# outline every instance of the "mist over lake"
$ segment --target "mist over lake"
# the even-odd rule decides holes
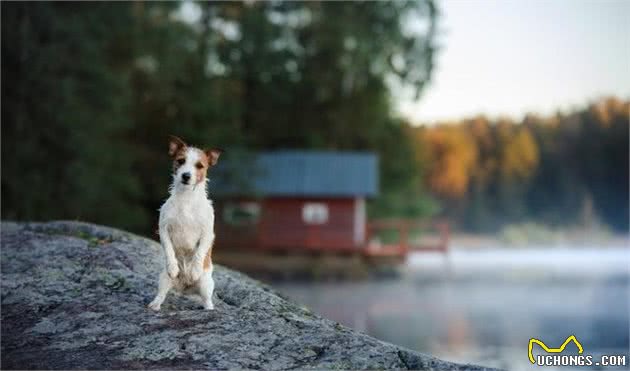
[[[517,370],[535,369],[528,361],[527,346],[530,338],[540,339],[551,347],[557,347],[573,333],[584,347],[585,354],[627,354],[629,346],[628,330],[630,326],[628,313],[630,252],[623,243],[605,247],[593,246],[580,248],[533,246],[529,248],[470,250],[454,247],[446,258],[439,254],[417,253],[412,255],[400,278],[360,282],[294,283],[275,283],[275,287],[288,296],[326,317],[381,339],[453,361],[468,362]]]

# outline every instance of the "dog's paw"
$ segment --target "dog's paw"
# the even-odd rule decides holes
[[[167,267],[167,272],[170,278],[173,279],[177,278],[177,277],[179,274],[179,269],[178,265],[174,264],[169,264]]]
[[[190,273],[192,281],[196,281],[200,279],[200,278],[203,273],[203,267],[200,265],[194,265],[191,269]]]
[[[207,310],[214,310],[214,306],[212,302],[213,301],[209,301],[204,303],[204,309]]]
[[[148,303],[148,308],[155,311],[159,311],[161,307],[161,303],[154,300],[149,305]]]

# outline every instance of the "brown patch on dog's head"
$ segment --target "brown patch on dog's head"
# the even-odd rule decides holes
[[[213,166],[217,164],[220,155],[224,152],[222,149],[218,148],[211,148],[213,149],[208,149],[204,151],[204,152],[208,159],[210,166]]]
[[[197,182],[201,182],[205,178],[210,167],[215,166],[222,151],[219,149],[203,150],[197,150],[199,159],[195,165],[196,171],[196,176]]]
[[[176,136],[172,135],[169,138],[169,149],[168,153],[173,159],[173,171],[177,171],[178,168],[185,163],[186,159],[186,151],[188,146],[182,139]]]
[[[195,164],[196,182],[198,183],[203,181],[207,174],[208,168],[210,167],[208,158],[204,151],[196,149],[198,156],[198,160]]]
[[[176,136],[170,134],[169,139],[169,149],[168,153],[171,157],[175,157],[178,152],[182,152],[186,150],[187,145],[182,139]]]

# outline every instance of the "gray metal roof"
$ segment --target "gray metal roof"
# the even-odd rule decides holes
[[[230,158],[229,152],[224,155],[211,176],[211,194],[220,196],[225,195],[296,196],[329,196],[336,197],[375,196],[378,192],[378,158],[374,153],[365,152],[287,151],[262,152],[252,156],[246,162],[239,158]]]

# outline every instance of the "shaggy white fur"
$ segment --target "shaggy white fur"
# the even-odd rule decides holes
[[[214,288],[214,282],[212,277],[213,269],[210,257],[211,249],[215,238],[214,229],[214,211],[211,200],[207,199],[206,178],[207,168],[213,165],[218,158],[220,151],[214,153],[210,156],[205,152],[193,147],[186,146],[181,142],[181,147],[171,153],[175,159],[173,182],[170,188],[170,196],[160,209],[159,226],[159,235],[165,258],[165,270],[159,275],[158,291],[154,300],[149,304],[149,308],[158,311],[170,289],[198,294],[201,298],[205,309],[213,309],[212,297]],[[210,159],[213,155],[217,157]]]

